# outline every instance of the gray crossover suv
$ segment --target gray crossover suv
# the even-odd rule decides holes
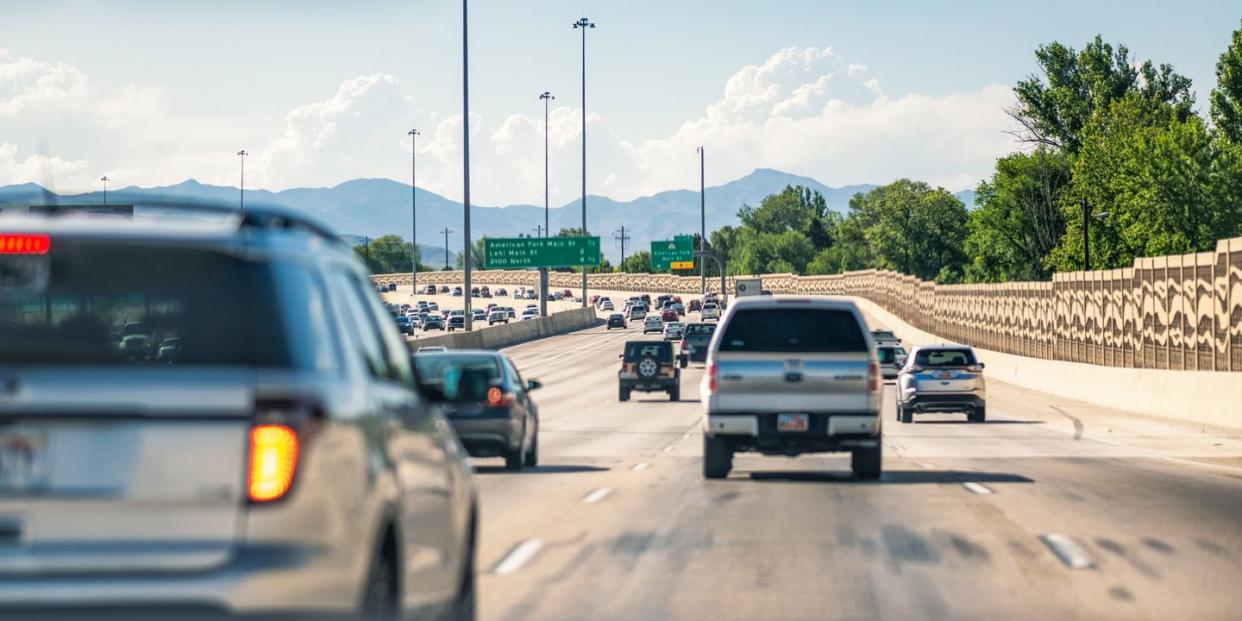
[[[0,618],[168,619],[253,617],[390,619],[404,614],[473,619],[476,500],[463,450],[447,421],[428,407],[415,388],[407,348],[349,246],[318,225],[293,216],[254,210],[211,218],[76,216],[36,218],[24,215],[0,217],[0,553]]]

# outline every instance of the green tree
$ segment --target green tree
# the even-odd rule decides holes
[[[651,257],[650,252],[646,250],[642,250],[626,256],[620,267],[620,271],[628,273],[652,273],[651,266]]]
[[[486,269],[484,262],[485,254],[484,249],[485,241],[485,237],[481,237],[472,241],[472,253],[471,251],[472,270],[477,269]],[[464,269],[464,253],[459,253],[456,258],[456,265],[457,269]]]
[[[976,282],[992,282],[1012,280],[1036,280],[1049,278],[1048,256],[1064,237],[1065,227],[1062,205],[1070,185],[1070,158],[1043,146],[1030,153],[1017,153],[998,159],[992,180],[979,183],[976,194],[977,208],[969,214],[965,252],[971,260],[966,270],[968,280]]]
[[[421,257],[418,250],[410,243],[404,241],[399,235],[386,235],[374,239],[366,243],[354,246],[355,253],[371,273],[388,273],[409,272],[414,264],[415,255]],[[420,271],[426,268],[420,262],[419,267]]]
[[[764,198],[757,209],[744,204],[737,214],[742,226],[763,233],[783,233],[787,231],[795,231],[804,234],[817,250],[827,246],[828,237],[824,227],[825,218],[828,212],[826,201],[820,193],[801,186],[786,186],[782,191]]]
[[[966,234],[967,210],[959,200],[942,188],[931,189],[926,183],[903,179],[875,189],[851,201],[851,218],[858,218],[873,256],[872,265],[879,268],[895,270],[929,280],[934,279],[943,282],[955,282],[963,277],[965,260],[963,245]]]
[[[830,274],[865,269],[874,265],[874,257],[865,234],[863,217],[859,211],[862,206],[863,194],[857,194],[851,200],[851,210],[849,215],[829,214],[827,225],[832,241],[830,246],[818,252],[806,268],[807,274]]]
[[[1022,126],[1018,136],[1025,141],[1064,150],[1071,154],[1077,153],[1082,145],[1082,132],[1097,110],[1107,110],[1112,102],[1131,94],[1137,95],[1148,110],[1168,108],[1182,121],[1191,116],[1194,100],[1189,79],[1176,73],[1168,63],[1156,66],[1149,60],[1138,64],[1125,46],[1119,44],[1115,50],[1098,35],[1079,52],[1056,41],[1041,47],[1035,53],[1041,72],[1019,82],[1014,90],[1018,103],[1006,111]]]
[[[1216,68],[1217,87],[1212,91],[1210,98],[1211,117],[1215,127],[1227,140],[1235,144],[1242,144],[1242,27],[1232,33],[1231,42],[1226,50],[1219,58]]]

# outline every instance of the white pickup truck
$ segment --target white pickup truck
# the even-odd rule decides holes
[[[733,453],[744,452],[791,456],[807,453],[850,451],[853,474],[860,479],[878,479],[881,473],[881,436],[880,407],[882,383],[874,346],[861,315],[853,303],[842,300],[762,297],[738,299],[725,315],[711,342],[700,392],[706,411],[703,421],[704,443],[704,476],[710,479],[726,477],[732,468]]]

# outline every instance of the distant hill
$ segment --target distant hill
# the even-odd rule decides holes
[[[329,188],[296,188],[282,191],[246,190],[246,205],[268,205],[303,210],[347,235],[376,237],[385,234],[410,235],[410,187],[388,179],[354,179]],[[613,237],[623,224],[630,238],[625,252],[649,248],[649,242],[699,230],[699,194],[694,190],[672,190],[623,202],[589,194],[587,201],[589,230],[602,237],[604,254],[615,263],[621,252]],[[790,185],[801,185],[823,193],[830,209],[846,212],[850,196],[877,187],[871,183],[832,188],[810,178],[770,169],[758,169],[742,178],[706,189],[708,231],[737,223],[736,212],[744,204],[757,205],[763,198]],[[443,264],[444,227],[452,229],[448,242],[452,262],[461,249],[462,204],[421,188],[416,190],[418,207],[418,240],[427,264]],[[108,191],[109,203],[133,203],[139,209],[171,201],[200,202],[228,205],[236,204],[239,192],[235,187],[206,185],[191,179],[175,185],[151,188],[127,187]],[[472,234],[476,236],[513,236],[534,232],[544,218],[543,208],[531,205],[511,205],[503,207],[472,206]],[[61,203],[102,203],[102,192],[62,196],[30,183],[0,187],[0,204]],[[577,200],[549,210],[551,230],[581,226],[580,204]],[[973,190],[957,193],[968,208],[973,206]]]

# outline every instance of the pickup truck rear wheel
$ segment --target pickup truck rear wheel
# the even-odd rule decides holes
[[[859,448],[853,449],[851,459],[851,468],[856,478],[863,480],[875,480],[880,478],[882,469],[881,454],[882,448],[878,446],[871,448]]]
[[[905,423],[911,423],[913,420],[913,411],[899,404],[899,416],[900,422]]]
[[[722,479],[727,477],[731,469],[733,454],[732,450],[723,439],[704,435],[704,450],[703,465],[705,479]]]

